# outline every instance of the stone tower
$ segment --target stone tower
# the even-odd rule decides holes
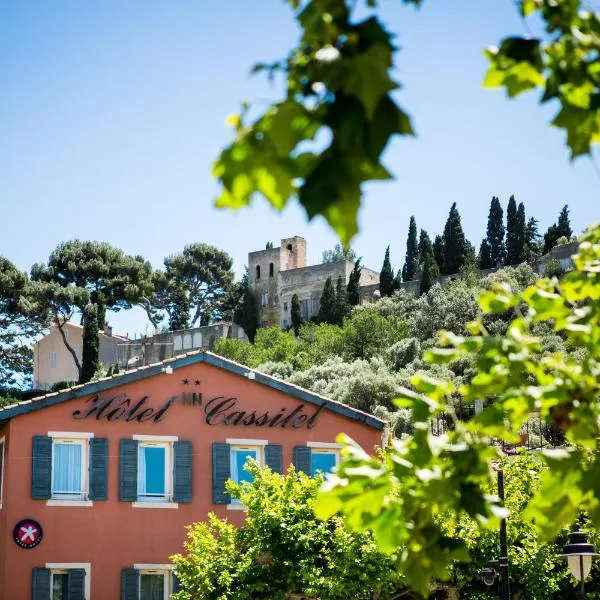
[[[259,326],[265,326],[280,325],[279,286],[279,272],[288,270],[306,267],[306,240],[298,236],[282,239],[280,247],[251,252],[248,256],[249,284],[256,296],[259,308]]]

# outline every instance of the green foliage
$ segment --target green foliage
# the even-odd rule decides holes
[[[564,236],[569,240],[572,236],[572,230],[570,224],[568,204],[561,209],[557,223],[550,225],[543,237],[543,253],[546,254],[557,245],[559,239]]]
[[[443,268],[440,269],[440,273],[449,275],[458,273],[466,262],[467,242],[465,238],[459,214],[456,203],[452,203],[448,218],[445,225],[443,237],[444,242],[443,249]]]
[[[434,273],[434,269],[437,269],[437,266],[433,258],[433,254],[426,255],[420,282],[419,294],[420,296],[427,293],[431,288],[435,280]]]
[[[302,322],[300,302],[297,294],[293,294],[291,301],[291,320],[292,328],[295,334],[298,335]]]
[[[336,323],[336,309],[335,304],[336,300],[335,289],[332,282],[331,277],[327,277],[320,300],[320,307],[318,317],[319,322],[334,324]]]
[[[345,247],[337,243],[333,249],[323,251],[321,263],[324,264],[328,264],[343,261],[348,261],[355,262],[357,258],[356,253],[351,247]]]
[[[402,281],[410,281],[416,278],[415,277],[419,266],[419,244],[417,240],[417,228],[414,216],[410,216],[409,229],[407,239],[407,246],[404,265],[402,269]]]
[[[379,290],[382,297],[388,296],[392,294],[394,290],[394,275],[390,260],[390,248],[388,244],[385,254],[380,275]]]
[[[524,501],[523,516],[530,521],[541,542],[550,541],[586,511],[593,526],[600,524],[599,463],[597,440],[600,435],[600,268],[600,224],[586,233],[574,258],[575,269],[560,279],[543,279],[515,295],[508,284],[498,283],[478,298],[482,314],[468,325],[468,335],[440,331],[441,348],[425,352],[425,359],[442,367],[467,356],[475,364],[475,375],[457,387],[449,380],[418,373],[411,380],[412,389],[403,389],[397,405],[412,410],[415,434],[392,442],[390,452],[381,459],[371,457],[346,438],[345,457],[335,477],[327,483],[316,507],[319,515],[325,518],[342,511],[353,528],[372,530],[380,548],[392,553],[402,546],[399,563],[411,586],[424,593],[432,579],[446,579],[453,560],[467,561],[469,546],[464,537],[448,530],[445,524],[468,516],[478,528],[497,528],[497,518],[508,513],[489,492],[492,483],[489,462],[500,459],[499,447],[489,444],[493,438],[511,445],[519,441],[519,429],[533,417],[562,431],[568,445],[560,450],[541,450],[536,457],[547,466],[531,499]],[[456,393],[466,403],[493,396],[494,400],[467,423],[457,419],[453,409]],[[569,350],[542,354],[542,340],[536,332],[540,324],[552,329]],[[443,413],[452,419],[453,428],[440,438],[430,435],[430,420]],[[484,324],[485,319],[510,315],[510,323],[503,334],[490,333]]]
[[[489,48],[486,54],[490,62],[490,67],[484,82],[485,87],[505,87],[510,98],[537,87],[543,88],[542,102],[557,100],[561,108],[551,124],[565,130],[572,160],[581,154],[591,154],[591,145],[600,141],[600,107],[597,102],[600,86],[598,55],[600,51],[600,13],[589,10],[584,0],[521,0],[518,4],[522,17],[540,17],[547,33],[547,42],[529,37],[510,37],[503,40],[499,48]]]
[[[442,273],[444,272],[444,252],[445,254],[444,245],[444,238],[440,235],[436,235],[433,244],[433,251],[436,263],[438,267],[439,272]]]
[[[84,321],[83,325],[82,358],[81,372],[79,379],[79,383],[86,383],[90,381],[100,366],[99,357],[99,342],[98,309],[94,304],[85,307],[83,314]]]
[[[245,467],[253,477],[253,482],[239,486],[229,483],[229,491],[247,507],[246,519],[239,529],[211,514],[207,523],[195,523],[189,527],[184,554],[173,556],[177,575],[185,591],[172,596],[177,600],[243,600],[247,599],[284,600],[287,594],[298,593],[323,600],[388,598],[404,586],[402,577],[394,568],[394,561],[377,550],[370,535],[352,533],[337,516],[321,522],[313,514],[313,505],[321,480],[311,478],[290,468],[285,475],[275,474],[268,469],[261,469],[251,460]]]
[[[350,306],[357,306],[360,302],[360,297],[359,292],[362,267],[360,263],[361,259],[359,257],[355,262],[353,270],[350,274],[348,283],[347,288],[347,301]]]
[[[514,265],[519,264],[519,248],[518,231],[517,208],[516,202],[514,196],[511,195],[508,203],[506,215],[506,252],[505,265]]]
[[[559,260],[557,259],[550,259],[546,264],[544,268],[544,275],[547,277],[558,277],[560,276],[565,272]]]
[[[493,264],[491,256],[491,251],[490,246],[487,239],[483,239],[480,246],[478,261],[478,266],[481,270],[492,268]]]
[[[165,306],[169,316],[169,329],[172,331],[187,329],[189,325],[188,317],[190,309],[190,304],[188,295],[182,281],[178,281],[173,283],[169,291],[169,297]]]
[[[43,331],[45,323],[45,311],[39,311],[29,300],[30,283],[26,274],[22,273],[9,261],[0,255],[0,381],[5,385],[9,385],[15,382],[15,376],[29,376],[32,372],[33,366],[32,361],[33,355],[31,346],[35,338]]]

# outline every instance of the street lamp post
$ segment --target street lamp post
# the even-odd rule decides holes
[[[506,519],[502,518],[500,525],[500,555],[498,560],[490,562],[486,568],[481,571],[482,578],[486,586],[491,587],[494,583],[497,568],[500,576],[501,596],[501,600],[510,600],[509,568],[507,542]],[[504,490],[504,475],[502,469],[497,469],[498,495],[503,504],[505,499]]]
[[[585,597],[585,591],[584,582],[589,574],[592,565],[592,561],[600,556],[596,551],[595,546],[589,542],[589,535],[580,531],[574,531],[569,536],[569,543],[564,546],[563,553],[560,557],[566,560],[572,574],[580,583],[580,595],[583,600]]]

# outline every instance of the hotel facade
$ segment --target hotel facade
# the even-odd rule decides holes
[[[229,479],[240,482],[250,477],[243,467],[249,457],[281,473],[291,464],[311,474],[333,469],[340,458],[335,436],[344,431],[370,453],[383,444],[386,424],[379,419],[206,352],[196,352],[109,378],[0,409],[0,600],[165,600],[179,588],[168,557],[182,551],[186,525],[206,519],[210,511],[239,525],[244,519],[244,507],[226,493],[225,482]]]

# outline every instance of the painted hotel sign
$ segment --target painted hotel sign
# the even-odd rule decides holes
[[[121,421],[130,422],[162,422],[172,407],[178,400],[187,405],[197,406],[203,410],[203,416],[207,425],[214,426],[222,425],[229,426],[284,428],[298,429],[305,427],[311,430],[315,425],[319,415],[326,404],[307,406],[301,403],[292,408],[281,408],[275,411],[269,411],[245,407],[237,397],[216,396],[203,402],[202,394],[184,394],[180,396],[174,396],[161,404],[152,403],[149,396],[144,396],[136,401],[124,396],[102,399],[99,395],[93,396],[86,401],[84,406],[73,411],[72,416],[78,420],[92,419],[111,422]]]

